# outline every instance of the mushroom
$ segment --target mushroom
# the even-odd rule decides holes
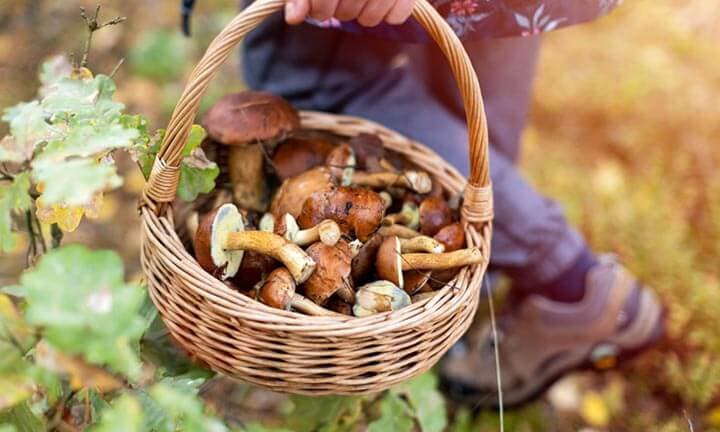
[[[427,284],[431,277],[432,271],[422,271],[414,270],[404,272],[403,276],[404,280],[404,284],[403,288],[409,295],[413,295],[419,292],[428,285]]]
[[[419,193],[429,193],[432,189],[432,181],[427,173],[420,171],[414,171],[411,170],[402,172],[392,172],[388,171],[382,172],[375,172],[355,171],[352,176],[352,184],[358,186],[363,186],[375,189],[387,189],[393,187],[399,187],[412,190]]]
[[[241,290],[249,290],[261,281],[272,271],[280,265],[275,259],[266,255],[253,251],[247,250],[244,255],[238,272],[230,279],[233,284]]]
[[[391,194],[386,191],[380,191],[379,194],[381,198],[382,199],[386,210],[390,208],[392,206],[393,202],[393,198]]]
[[[351,270],[352,254],[346,241],[340,241],[333,247],[319,242],[312,245],[307,249],[307,253],[316,263],[316,269],[301,287],[305,295],[314,302],[323,306],[333,294],[337,294],[342,300],[352,304],[355,300],[355,294],[352,288]]]
[[[264,215],[261,221],[261,230],[273,232],[300,246],[306,246],[320,241],[326,245],[333,246],[340,240],[341,232],[337,223],[328,219],[321,221],[318,225],[301,231],[294,217],[287,213],[281,217],[276,224],[273,215],[269,214]]]
[[[423,200],[419,206],[419,222],[421,235],[433,236],[442,228],[453,222],[453,213],[446,201],[438,197],[430,197]]]
[[[311,169],[324,164],[327,156],[335,147],[330,141],[318,138],[300,139],[294,138],[290,138],[279,144],[274,153],[272,159],[272,164],[276,174],[281,181],[291,178]]]
[[[260,288],[258,297],[261,302],[271,307],[286,310],[290,310],[291,307],[308,315],[321,316],[338,316],[339,314],[328,310],[314,303],[308,299],[296,293],[296,283],[294,278],[288,269],[284,268],[278,268],[269,274],[267,278]]]
[[[446,252],[451,252],[459,250],[465,246],[465,232],[463,226],[459,221],[442,228],[433,238],[443,244]],[[455,268],[453,269],[442,270],[433,272],[430,286],[434,289],[440,288],[454,279],[460,270]]]
[[[412,303],[418,303],[422,301],[430,299],[434,297],[439,293],[435,291],[430,291],[428,292],[424,292],[417,294],[411,296]]]
[[[361,243],[356,253],[353,258],[352,265],[352,276],[355,283],[357,285],[365,281],[370,274],[375,265],[376,258],[378,250],[383,241],[383,236],[374,233],[365,243]]]
[[[460,221],[446,226],[441,229],[434,235],[434,239],[444,245],[446,253],[458,250],[465,246],[465,231]]]
[[[334,311],[343,315],[353,316],[352,308],[352,304],[346,302],[336,296],[332,296],[326,305],[327,309]]]
[[[410,239],[401,238],[400,241],[402,253],[426,252],[427,253],[441,253],[445,251],[445,246],[440,242],[430,237],[421,235]]]
[[[352,182],[353,175],[355,170],[356,160],[354,152],[348,144],[342,144],[329,153],[326,159],[326,165],[329,169],[332,175],[341,186],[349,186]]]
[[[390,282],[385,280],[381,280],[363,286],[357,291],[355,304],[353,307],[353,312],[356,317],[364,317],[379,313],[398,310],[411,304],[411,299],[407,293]]]
[[[307,198],[303,204],[301,213],[297,221],[301,228],[306,229],[314,226],[326,219],[330,219],[336,222],[344,235],[354,235],[361,241],[365,242],[380,226],[385,210],[382,200],[378,194],[368,189],[340,187],[334,190],[314,193]]]
[[[324,167],[318,167],[291,178],[285,180],[275,195],[271,204],[270,211],[277,219],[286,213],[291,214],[295,219],[299,217],[306,199],[316,192],[324,192],[331,191],[334,186],[333,178],[328,169]],[[321,221],[318,220],[310,226],[315,225]]]
[[[402,270],[441,270],[450,269],[479,264],[484,261],[483,255],[479,248],[473,246],[472,248],[462,249],[450,252],[436,254],[420,253],[410,253],[402,255]]]
[[[269,194],[264,174],[264,166],[265,152],[263,146],[273,146],[301,127],[298,112],[286,101],[281,98],[268,93],[251,91],[228,95],[217,102],[204,117],[203,123],[210,137],[230,148],[228,158],[229,176],[233,186],[233,194],[235,201],[240,207],[255,211],[265,211]]]
[[[365,133],[361,133],[351,139],[348,143],[354,152],[356,157],[358,168],[371,172],[388,171],[394,171],[394,169],[388,170],[390,164],[384,159],[385,155],[385,149],[382,141],[378,136]]]
[[[202,268],[221,280],[225,280],[236,275],[243,261],[245,251],[252,251],[269,256],[283,263],[290,271],[296,282],[301,283],[308,279],[315,268],[315,263],[300,247],[273,233],[261,231],[245,231],[245,223],[237,208],[231,204],[225,204],[214,211],[204,216],[197,231],[195,241],[195,252],[198,262]]]
[[[400,212],[387,215],[383,220],[383,225],[389,226],[394,224],[403,225],[411,229],[416,230],[418,229],[420,222],[420,216],[418,208],[416,204],[412,202],[405,202]]]
[[[402,225],[393,224],[389,226],[383,226],[379,228],[378,233],[384,236],[397,236],[401,238],[408,239],[415,238],[422,235],[420,233],[414,230]]]
[[[380,278],[391,282],[398,287],[403,288],[404,283],[401,245],[400,240],[397,236],[393,236],[384,238],[378,249],[376,257],[376,266],[377,274]]]

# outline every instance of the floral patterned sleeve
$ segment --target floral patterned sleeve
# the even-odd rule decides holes
[[[445,18],[456,33],[461,39],[470,40],[479,38],[521,36],[533,35],[596,19],[606,14],[620,4],[624,0],[429,0]],[[340,22],[335,19],[321,22],[311,21],[315,25],[337,28],[353,32],[373,35],[408,42],[427,42],[427,36],[418,23],[412,20],[401,26],[392,26],[384,24],[373,28],[365,28],[354,22]]]

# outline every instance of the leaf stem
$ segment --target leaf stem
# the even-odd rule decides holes
[[[28,261],[27,265],[29,268],[37,255],[37,251],[36,236],[33,224],[31,211],[29,210],[25,211],[27,229],[30,239],[29,237]]]
[[[32,218],[38,230],[38,234],[40,239],[40,244],[42,248],[43,253],[47,253],[47,246],[40,222],[35,213],[36,212],[33,212],[33,216]]]

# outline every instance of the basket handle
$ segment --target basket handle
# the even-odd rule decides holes
[[[157,212],[175,199],[180,173],[181,153],[195,119],[201,99],[214,75],[247,33],[254,29],[267,17],[283,8],[286,0],[256,0],[239,14],[232,21],[213,41],[191,75],[188,83],[172,115],[161,149],[156,158],[151,174],[144,191],[141,205],[147,206]],[[477,77],[464,47],[446,22],[426,0],[416,0],[413,12],[413,16],[436,42],[448,60],[458,85],[464,104],[469,136],[469,155],[471,163],[469,182],[465,190],[463,216],[470,223],[488,223],[494,216],[489,172],[487,123],[480,89]]]

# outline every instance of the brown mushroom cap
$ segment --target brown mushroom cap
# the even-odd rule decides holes
[[[301,228],[305,229],[315,226],[325,219],[330,219],[336,221],[344,235],[355,235],[360,241],[366,241],[378,228],[382,221],[385,209],[382,198],[376,193],[370,190],[361,188],[340,187],[334,190],[314,193],[307,198],[302,206],[302,210],[297,220]]]
[[[367,280],[371,273],[371,270],[374,268],[378,250],[384,239],[383,236],[376,233],[371,236],[359,249],[357,255],[353,258],[352,265],[352,276],[355,283],[357,285]]]
[[[274,308],[289,310],[291,306],[296,287],[294,279],[288,270],[284,268],[279,268],[271,272],[268,276],[265,282],[259,291],[258,299],[263,303]]]
[[[202,122],[210,137],[215,140],[229,146],[245,145],[250,143],[265,142],[276,142],[283,139],[290,133],[300,128],[300,121],[298,113],[287,101],[270,93],[254,91],[246,91],[228,95],[219,100],[206,114]]]
[[[274,259],[266,255],[253,251],[246,251],[239,270],[234,277],[230,281],[238,288],[242,290],[247,290],[252,288],[264,278],[272,271],[278,267],[280,263]]]
[[[441,229],[435,234],[434,239],[445,245],[445,252],[452,252],[461,249],[465,246],[465,231],[460,221],[446,226]]]
[[[273,166],[278,177],[283,181],[287,179],[298,175],[308,170],[324,164],[327,156],[335,147],[331,142],[321,139],[300,139],[290,138],[278,145],[272,158]]]
[[[316,262],[316,267],[314,272],[301,287],[305,295],[311,300],[319,305],[324,305],[330,298],[337,291],[344,287],[352,287],[351,270],[352,255],[348,243],[342,240],[334,246],[329,246],[321,242],[316,243],[310,246],[306,251],[309,256]]]
[[[343,186],[347,186],[351,184],[352,180],[352,176],[356,165],[356,159],[353,149],[347,144],[343,144],[338,146],[328,154],[326,161],[326,165],[329,169],[331,173],[338,183]]]
[[[377,273],[380,278],[391,282],[402,289],[404,285],[404,280],[402,268],[402,258],[400,241],[397,236],[392,236],[384,239],[378,250],[376,258],[376,267]]]
[[[288,213],[297,219],[300,215],[303,208],[303,204],[308,197],[317,192],[326,192],[332,190],[334,185],[332,177],[328,169],[324,167],[318,167],[291,178],[285,180],[275,195],[272,201],[270,211],[277,219],[286,213]],[[318,224],[323,218],[308,226],[301,225],[302,228],[308,228]]]
[[[329,310],[345,315],[353,316],[352,305],[344,301],[337,296],[333,296],[328,301],[326,306]]]
[[[413,270],[404,272],[404,284],[403,288],[408,294],[412,296],[419,292],[425,287],[426,287],[431,277],[432,271],[419,271]]]
[[[385,157],[385,151],[382,140],[378,136],[366,133],[362,133],[351,139],[348,143],[356,155],[358,169],[366,170],[372,172],[384,170],[379,161]]]
[[[422,235],[433,236],[442,228],[452,223],[453,221],[453,213],[446,201],[438,197],[429,197],[422,201],[419,207],[420,217],[420,231]]]
[[[208,213],[201,218],[195,237],[194,246],[196,259],[203,269],[217,278],[224,280],[236,274],[243,259],[244,251],[240,250],[224,251],[222,238],[231,232],[244,231],[244,221],[236,207],[231,204],[226,204]]]

